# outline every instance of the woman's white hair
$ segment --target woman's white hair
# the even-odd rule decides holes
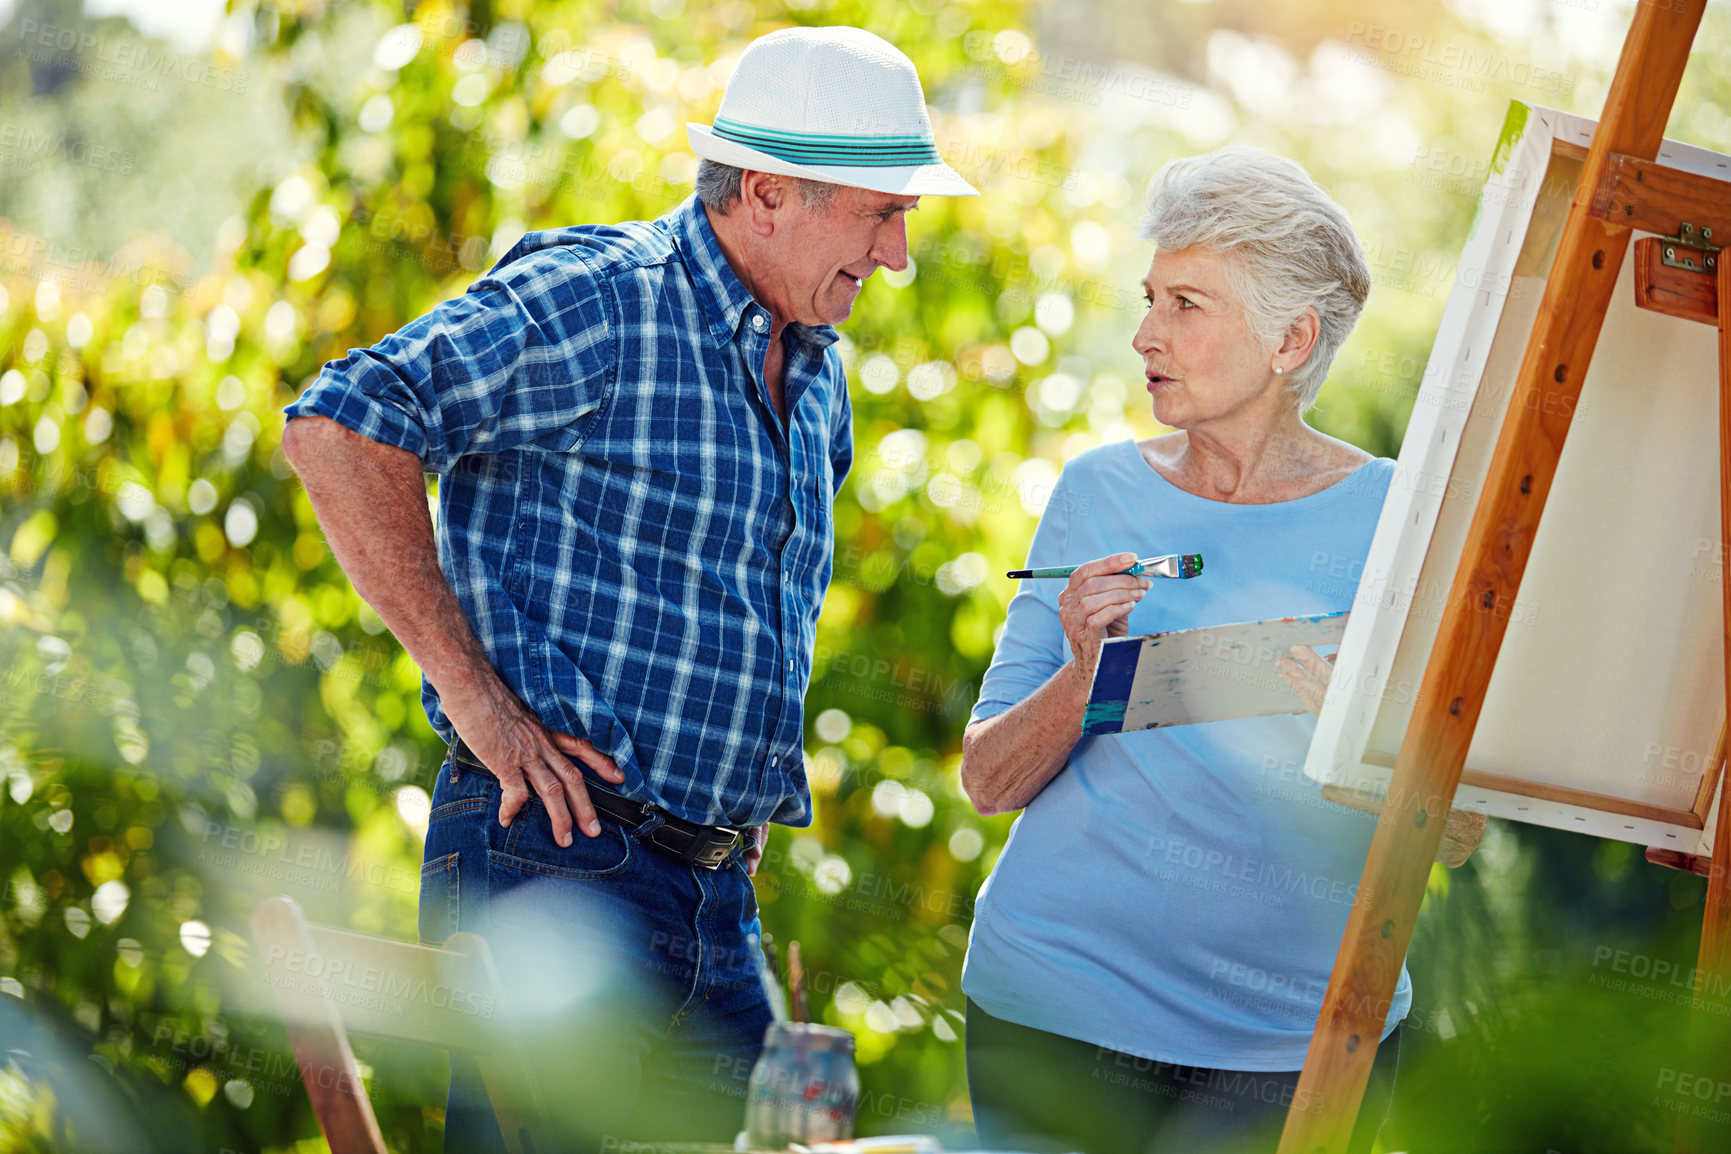
[[[1296,162],[1253,146],[1231,145],[1206,154],[1170,161],[1150,181],[1138,234],[1165,252],[1197,246],[1226,255],[1228,279],[1254,335],[1276,347],[1308,307],[1316,310],[1320,324],[1316,344],[1306,361],[1289,375],[1289,385],[1301,412],[1313,406],[1337,352],[1355,325],[1372,285],[1364,250],[1346,214]]]

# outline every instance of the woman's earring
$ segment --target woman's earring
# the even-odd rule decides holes
[[[1280,366],[1276,365],[1273,370],[1276,375],[1284,375],[1284,368]]]

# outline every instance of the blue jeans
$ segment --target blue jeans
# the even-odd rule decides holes
[[[419,935],[433,945],[462,929],[487,938],[503,983],[505,1024],[520,1044],[548,1110],[550,1126],[560,1148],[594,1152],[627,1141],[730,1142],[742,1127],[747,1081],[772,1017],[761,978],[757,902],[738,847],[718,870],[685,865],[634,837],[631,829],[603,816],[601,834],[592,840],[575,829],[569,849],[556,844],[545,808],[533,794],[507,829],[497,823],[502,790],[494,776],[446,761],[435,784],[421,880]],[[473,1057],[454,1050],[444,1138],[446,1151],[503,1151],[498,1129]]]

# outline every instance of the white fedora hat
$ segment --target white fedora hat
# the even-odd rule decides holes
[[[849,27],[782,29],[757,39],[745,49],[726,88],[713,126],[687,123],[690,145],[699,157],[735,167],[902,195],[978,196],[978,192],[938,155],[918,76],[910,59],[887,41],[865,30]]]

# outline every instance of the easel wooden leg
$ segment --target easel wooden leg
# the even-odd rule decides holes
[[[1697,966],[1695,992],[1697,999],[1691,1022],[1691,1075],[1731,1083],[1731,1025],[1722,1014],[1728,1008],[1726,991],[1731,980],[1731,784],[1721,790]],[[1727,715],[1731,719],[1731,574],[1725,560],[1731,557],[1731,262],[1721,252],[1716,276],[1720,397],[1721,465],[1720,495],[1722,530],[1721,557]],[[1679,1117],[1674,1154],[1703,1154],[1724,1150],[1731,1128],[1685,1113]]]
[[[1279,1147],[1280,1154],[1341,1154],[1348,1143],[1443,830],[1508,620],[1487,610],[1515,599],[1580,391],[1631,235],[1626,227],[1589,216],[1595,189],[1613,151],[1650,159],[1657,153],[1701,16],[1700,4],[1678,12],[1671,4],[1642,0],[1637,7],[1558,249],[1517,379],[1517,398],[1543,398],[1543,404],[1516,404],[1503,426],[1401,751]]]

